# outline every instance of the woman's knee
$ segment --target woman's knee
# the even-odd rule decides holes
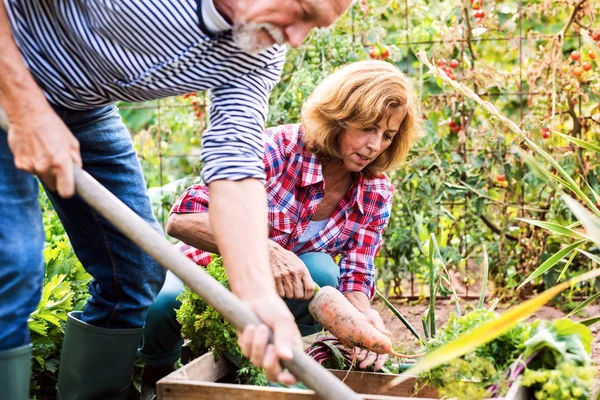
[[[180,307],[181,303],[178,299],[178,297],[184,290],[183,284],[175,275],[168,271],[164,285],[157,297],[154,303],[150,307],[146,319],[146,327],[156,326],[159,327],[166,323],[179,325],[176,319],[176,310]]]
[[[340,275],[339,266],[336,264],[331,256],[325,253],[311,252],[313,253],[306,253],[298,257],[305,263],[313,281],[320,286],[331,286],[337,288],[339,283]]]

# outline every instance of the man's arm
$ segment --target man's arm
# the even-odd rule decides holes
[[[8,134],[8,142],[15,159],[15,167],[38,175],[51,190],[57,189],[61,196],[70,197],[74,193],[73,170],[73,161],[81,167],[81,162],[78,142],[62,121],[54,112],[26,66],[13,38],[5,5],[0,0],[0,72],[0,105],[5,111],[10,127]]]

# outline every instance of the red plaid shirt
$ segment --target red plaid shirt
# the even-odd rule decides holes
[[[341,255],[339,265],[341,274],[339,288],[340,292],[363,291],[371,300],[375,290],[375,278],[374,259],[382,244],[382,233],[389,220],[393,196],[393,188],[387,176],[368,178],[356,173],[356,179],[333,213],[323,231],[294,252],[298,255],[309,252],[324,252],[334,257]],[[287,250],[293,250],[324,195],[324,184],[320,160],[306,150],[302,138],[303,131],[301,125],[284,125],[266,130],[266,139],[264,161],[267,178],[266,187],[268,200],[269,237]],[[202,184],[190,186],[178,199],[171,212],[178,213],[208,212],[209,198],[208,188]],[[187,245],[181,245],[181,251],[201,266],[210,263],[210,254]]]

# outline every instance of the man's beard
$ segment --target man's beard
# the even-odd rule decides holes
[[[285,44],[285,39],[283,33],[273,25],[268,23],[244,23],[233,29],[233,39],[235,43],[239,48],[248,53],[254,54],[265,50],[273,45],[269,37],[269,34],[277,44]]]

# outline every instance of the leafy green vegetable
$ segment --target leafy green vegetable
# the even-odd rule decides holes
[[[212,350],[216,357],[226,356],[238,365],[238,376],[244,383],[261,386],[269,385],[263,370],[252,365],[249,360],[243,357],[237,341],[236,329],[228,322],[213,308],[195,293],[187,288],[180,298],[183,303],[177,312],[177,317],[182,325],[182,333],[184,337],[190,340],[190,348],[195,357]],[[205,271],[229,290],[228,278],[220,257],[215,257],[207,267]]]
[[[553,369],[547,369],[535,370],[527,369],[524,374],[521,384],[528,387],[537,387],[535,394],[536,399],[543,400],[549,399],[554,400],[585,399],[591,399],[591,388],[593,384],[596,372],[593,368],[588,367],[576,366],[567,362],[563,362]]]
[[[565,318],[553,322],[537,321],[532,324],[533,329],[530,338],[525,342],[526,350],[524,356],[527,357],[535,353],[539,353],[532,365],[535,368],[542,368],[553,369],[558,365],[565,362],[578,366],[589,366],[591,362],[589,354],[591,350],[592,335],[588,328],[581,324],[577,323]]]

